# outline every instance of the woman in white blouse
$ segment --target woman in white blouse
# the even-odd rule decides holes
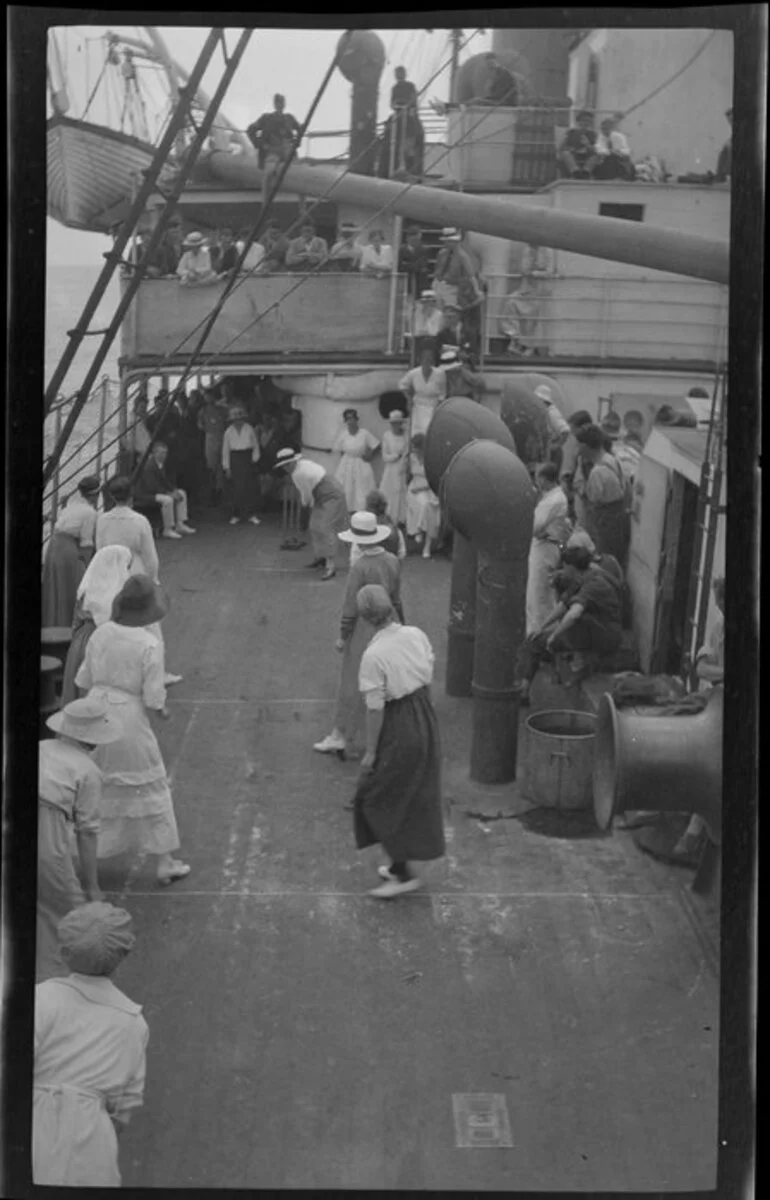
[[[422,558],[430,559],[432,542],[438,537],[441,524],[441,513],[439,499],[431,489],[426,476],[423,456],[424,452],[425,434],[419,433],[412,438],[412,446],[409,458],[409,482],[406,495],[406,527],[407,535],[414,538],[422,548]]]
[[[434,352],[432,347],[425,345],[420,354],[420,365],[406,373],[399,383],[399,389],[410,399],[410,431],[412,438],[418,433],[426,433],[437,407],[447,396],[446,374],[443,370],[434,366]]]
[[[100,484],[97,476],[86,476],[79,482],[77,491],[68,501],[57,517],[45,555],[42,588],[42,627],[70,627],[73,621],[77,592],[87,564],[93,554]]]
[[[552,463],[544,463],[537,469],[535,477],[541,496],[534,510],[533,523],[533,534],[529,556],[526,598],[526,633],[528,637],[541,628],[556,605],[557,599],[551,583],[551,573],[559,568],[561,560],[561,551],[572,531],[568,515],[568,500],[566,494],[559,485],[557,466]]]
[[[391,273],[393,266],[393,252],[392,247],[384,242],[384,236],[382,230],[376,229],[371,231],[368,242],[362,249],[359,264],[359,270],[364,274],[380,277]]]
[[[394,410],[388,415],[389,429],[383,434],[382,445],[382,455],[384,467],[379,489],[386,498],[388,516],[393,523],[399,525],[404,524],[406,519],[406,482],[407,448],[404,425],[405,415],[401,410]]]
[[[254,511],[256,499],[256,482],[255,467],[260,457],[259,443],[253,426],[247,422],[245,410],[240,406],[233,406],[229,416],[230,423],[224,433],[222,444],[222,465],[225,477],[230,483],[232,512],[230,525],[238,524],[244,517],[253,525],[259,525],[260,521]]]
[[[435,654],[426,636],[419,628],[398,623],[389,595],[381,585],[364,585],[357,594],[358,614],[376,630],[360,661],[359,686],[366,708],[366,751],[353,804],[356,845],[360,849],[380,843],[391,858],[391,864],[378,869],[384,882],[370,894],[387,900],[420,887],[420,880],[411,873],[410,862],[435,860],[445,854],[441,796],[441,750],[439,729],[430,694]]]
[[[366,496],[376,487],[371,461],[372,456],[379,446],[379,441],[369,430],[360,428],[358,412],[352,408],[344,410],[343,417],[345,427],[336,438],[333,448],[341,457],[334,476],[344,489],[347,508],[351,513],[363,510],[366,505]]]
[[[189,874],[190,867],[172,856],[180,844],[169,784],[160,749],[148,717],[149,710],[167,718],[163,646],[148,627],[165,617],[168,605],[161,591],[146,575],[131,576],[113,603],[112,618],[94,631],[88,643],[84,660],[74,682],[92,697],[105,701],[124,726],[120,740],[97,748],[93,758],[103,775],[101,823],[98,845],[98,858],[109,858],[131,851],[140,861],[148,855],[157,856],[157,880],[166,885]]]

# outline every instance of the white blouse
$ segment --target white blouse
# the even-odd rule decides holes
[[[360,271],[371,270],[391,271],[393,267],[393,251],[391,246],[383,244],[378,252],[373,244],[369,243],[362,248],[359,264]]]
[[[327,473],[322,466],[310,459],[300,458],[291,476],[292,481],[299,491],[302,505],[307,507],[312,506],[314,500],[313,490]]]
[[[407,394],[413,393],[415,401],[428,400],[443,401],[447,394],[446,373],[442,368],[432,368],[426,380],[422,367],[416,367],[406,373],[399,383],[399,389]]]
[[[389,429],[384,432],[382,442],[382,458],[385,463],[395,463],[400,461],[404,457],[406,444],[406,439],[404,434],[396,434]]]
[[[61,810],[79,832],[98,832],[102,782],[101,772],[87,753],[67,741],[58,738],[42,740],[39,744],[39,764],[38,791],[39,797]]]
[[[127,626],[108,621],[94,631],[87,644],[85,657],[76,677],[76,685],[85,690],[98,686],[120,690],[141,698],[146,708],[156,710],[163,709],[166,701],[164,658],[163,646],[148,628]]]
[[[366,451],[374,452],[379,446],[379,440],[368,430],[361,428],[353,435],[345,428],[336,438],[333,450],[345,456],[357,458],[363,458]]]
[[[533,519],[533,538],[537,540],[549,540],[561,543],[569,535],[568,503],[566,495],[560,486],[550,490],[540,499],[535,508]]]
[[[56,532],[64,533],[77,538],[81,546],[93,546],[97,519],[97,510],[77,493],[68,502],[66,506],[58,516],[54,527]]]
[[[426,635],[419,628],[393,623],[375,634],[362,656],[359,672],[359,688],[367,708],[371,710],[382,710],[387,702],[401,698],[432,682],[435,657],[432,647]]]
[[[259,443],[253,426],[245,421],[239,430],[234,424],[229,425],[223,434],[222,449],[222,464],[225,471],[230,470],[230,456],[232,451],[252,450],[252,463],[258,462],[260,455]]]

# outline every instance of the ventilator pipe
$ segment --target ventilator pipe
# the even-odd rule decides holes
[[[360,175],[371,175],[374,170],[377,152],[376,126],[377,122],[378,87],[386,57],[385,47],[379,36],[373,30],[357,30],[342,36],[347,40],[347,47],[341,55],[338,63],[339,71],[352,83],[351,98],[351,117],[349,155]]]
[[[605,692],[600,701],[594,747],[593,788],[595,820],[600,829],[609,829],[616,815],[633,810],[699,813],[706,822],[711,839],[718,845],[721,840],[723,688],[716,687],[710,692],[705,710],[695,715],[658,715],[617,708],[611,696]]]
[[[515,779],[517,758],[519,698],[515,675],[516,656],[524,637],[527,564],[532,532],[534,497],[530,478],[522,462],[511,450],[492,441],[477,440],[457,451],[444,475],[442,492],[453,527],[472,542],[478,553],[477,607],[472,690],[474,701],[470,773],[473,780],[483,783],[504,783]]]
[[[453,545],[449,616],[447,635],[447,663],[445,681],[446,694],[453,697],[472,696],[473,663],[476,617],[477,551],[468,539],[455,531]],[[493,413],[466,397],[452,397],[439,406],[426,434],[424,460],[427,480],[436,494],[441,493],[441,481],[446,469],[460,448],[475,439],[483,438],[495,441],[515,452],[513,438],[499,418]]]
[[[513,437],[518,455],[528,468],[547,459],[551,434],[545,406],[534,394],[534,389],[519,376],[504,379],[500,403],[500,418]]]
[[[335,204],[348,204],[371,210],[388,205],[391,213],[407,217],[428,227],[452,226],[526,243],[726,284],[729,280],[729,242],[616,218],[584,215],[520,204],[514,199],[490,197],[380,179],[328,167],[304,165],[291,165],[284,178],[285,190],[301,195],[326,196]],[[260,190],[263,176],[254,160],[213,151],[207,160],[212,174],[238,189]],[[478,136],[485,134],[482,122]]]

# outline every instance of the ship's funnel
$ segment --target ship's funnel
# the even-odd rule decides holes
[[[338,62],[339,70],[351,84],[351,116],[349,153],[351,170],[360,175],[373,175],[377,156],[377,119],[378,87],[386,57],[384,43],[373,30],[357,30],[343,35],[338,44],[338,50],[344,45]]]

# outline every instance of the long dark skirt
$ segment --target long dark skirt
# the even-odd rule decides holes
[[[255,511],[255,485],[256,481],[251,449],[231,451],[230,458],[230,495],[232,515],[243,519],[252,516]]]
[[[85,570],[85,564],[79,553],[79,543],[75,537],[61,532],[53,532],[47,548],[43,567],[41,624],[43,628],[58,627],[68,627],[72,625],[77,597],[77,591]]]
[[[357,847],[360,849],[380,843],[393,861],[428,861],[442,857],[445,852],[441,797],[441,748],[438,724],[428,688],[424,687],[400,699],[387,702],[373,769],[361,778],[354,799],[354,829]]]
[[[84,659],[87,645],[96,626],[90,616],[84,614],[80,611],[76,611],[73,626],[73,633],[65,661],[62,684],[61,703],[62,707],[78,698],[79,690],[75,684],[75,678]]]

